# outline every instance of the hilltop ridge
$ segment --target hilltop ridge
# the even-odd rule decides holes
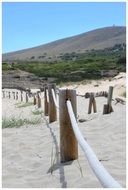
[[[73,53],[71,52],[79,53],[83,53],[93,49],[97,50],[98,49],[103,49],[107,48],[112,47],[117,44],[126,44],[126,27],[124,26],[114,26],[110,27],[106,27],[98,29],[97,29],[84,33],[74,36],[62,39],[60,39],[56,41],[35,47],[17,51],[15,52],[7,53],[3,54],[3,61],[19,60],[24,61],[22,60],[29,61],[33,60],[36,61],[46,61],[59,60],[61,56],[62,56],[66,53]]]

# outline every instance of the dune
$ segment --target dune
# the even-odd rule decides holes
[[[14,100],[12,96],[11,99],[7,97],[2,99],[2,116],[7,119],[12,118],[20,118],[24,119],[26,118],[31,120],[38,119],[41,121],[35,125],[29,124],[20,127],[6,128],[2,128],[2,184],[3,188],[100,188],[102,187],[89,165],[81,148],[79,146],[79,156],[78,160],[72,161],[65,163],[60,163],[59,131],[59,120],[49,124],[48,119],[43,113],[39,115],[35,115],[31,112],[38,110],[36,106],[32,105],[25,107],[17,107],[21,104],[20,100]],[[93,149],[100,161],[112,176],[124,187],[126,187],[126,105],[124,104],[112,102],[112,106],[114,110],[111,114],[103,115],[103,106],[108,100],[104,97],[96,97],[97,113],[88,114],[88,109],[89,99],[85,99],[84,97],[78,96],[77,99],[77,107],[78,125],[84,137]],[[110,85],[114,86],[114,93],[113,98],[120,96],[125,88],[126,77],[122,74],[110,81],[109,80],[103,81],[103,80],[97,82],[99,86],[95,86],[96,81],[92,81],[92,83],[84,85],[84,84],[68,86],[68,88],[76,88],[77,94],[85,94],[86,91],[94,92],[102,90],[107,90]],[[42,111],[44,107],[43,102],[43,92],[42,95],[42,108],[38,109]],[[84,122],[79,122],[80,119],[84,119]],[[33,102],[32,97],[28,101]]]

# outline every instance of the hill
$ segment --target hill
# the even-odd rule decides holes
[[[3,61],[12,61],[16,60],[27,61],[49,61],[62,60],[66,53],[85,53],[89,51],[94,49],[95,50],[109,48],[114,46],[117,44],[126,44],[126,27],[118,26],[114,26],[112,27],[107,27],[98,29],[91,31],[75,36],[63,39],[58,40],[47,44],[31,48],[18,51],[9,53],[3,54]]]

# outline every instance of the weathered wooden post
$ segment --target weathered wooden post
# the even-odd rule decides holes
[[[18,92],[16,92],[16,100],[18,100]]]
[[[15,100],[15,92],[11,92],[13,93],[13,97]]]
[[[37,94],[37,105],[39,109],[41,106],[41,98],[39,92]]]
[[[25,95],[26,103],[28,102],[28,95],[27,91]]]
[[[21,91],[21,103],[23,100],[23,91]]]
[[[35,106],[36,104],[36,94],[34,92],[33,97],[33,102]]]
[[[56,92],[56,88],[55,84],[49,84],[48,87],[49,103],[48,111],[49,113],[49,123],[56,121],[57,119],[56,107],[53,99],[52,92],[52,88],[54,91],[55,92]]]
[[[48,105],[47,92],[47,86],[44,86],[44,115],[47,116],[48,116]]]
[[[31,89],[27,88],[26,93],[27,91],[28,98],[31,97]]]
[[[9,100],[10,98],[10,92],[9,90],[8,94]]]
[[[96,101],[94,96],[93,99],[93,110],[95,114],[97,112]]]
[[[95,114],[97,111],[96,106],[96,102],[94,97],[94,93],[91,93],[90,96],[89,104],[88,113],[89,115],[92,111],[92,107],[93,105],[93,110]]]
[[[91,93],[89,101],[88,114],[90,114],[92,110],[92,101],[93,97]]]
[[[61,162],[65,162],[73,160],[78,159],[78,144],[73,131],[70,120],[67,108],[66,101],[69,100],[70,100],[72,105],[75,116],[76,118],[77,116],[77,112],[76,95],[76,90],[71,90],[65,89],[67,90],[59,90],[59,113],[60,131],[60,148]]]
[[[110,85],[109,90],[107,102],[108,103],[104,105],[103,114],[108,114],[114,111],[113,110],[111,103],[112,101],[113,90],[113,87],[111,86]]]

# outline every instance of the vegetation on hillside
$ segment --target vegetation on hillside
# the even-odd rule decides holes
[[[2,63],[2,69],[5,70],[14,70],[18,69],[32,73],[39,77],[51,77],[56,79],[56,83],[58,81],[79,81],[85,79],[89,79],[100,78],[104,76],[110,75],[104,73],[112,71],[115,72],[125,72],[126,70],[126,48],[124,44],[123,45],[119,44],[117,44],[112,48],[106,48],[103,50],[94,50],[88,51],[85,53],[78,53],[72,52],[71,54],[67,53],[68,54],[61,55],[61,61],[47,62],[33,62],[35,61],[27,62],[18,62],[15,64]]]

